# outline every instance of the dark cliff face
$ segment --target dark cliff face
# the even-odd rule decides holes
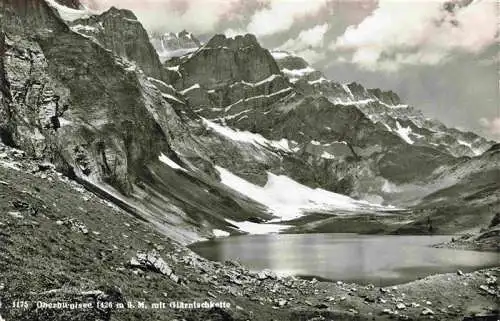
[[[79,0],[56,0],[56,2],[69,8],[76,9],[80,9],[82,6]]]
[[[233,39],[229,39],[222,35],[217,35],[201,48],[189,59],[182,66],[180,72],[187,77],[182,78],[182,87],[186,88],[198,83],[208,88],[212,88],[221,85],[227,85],[238,81],[257,82],[266,78],[274,74],[280,74],[278,66],[268,51],[260,46],[255,37],[251,35],[239,36]]]
[[[10,86],[7,79],[5,75],[5,68],[4,64],[3,59],[7,50],[6,40],[5,38],[5,34],[2,29],[2,31],[0,31],[0,58],[1,56],[0,63],[0,92],[2,95],[2,100],[5,100],[5,104],[6,103],[11,99],[9,90]]]
[[[383,91],[380,89],[376,88],[374,89],[368,89],[368,92],[373,95],[381,101],[387,104],[392,105],[397,105],[401,104],[401,100],[399,96],[395,93],[392,91]]]
[[[289,56],[282,58],[284,59],[279,59],[277,62],[279,66],[280,69],[297,70],[303,69],[308,67],[309,65],[303,58],[296,56],[291,55]]]
[[[41,36],[51,32],[56,32],[62,30],[66,30],[69,28],[62,21],[55,16],[53,10],[45,1],[35,0],[5,0],[0,3],[0,12],[2,12],[2,18],[0,22],[1,26],[6,33],[21,34],[28,34],[32,36]]]
[[[97,44],[71,32],[68,28],[61,27],[39,37],[37,42],[30,42],[19,38],[6,53],[10,58],[6,67],[10,84],[10,93],[14,98],[9,107],[8,127],[16,144],[26,150],[39,157],[55,158],[60,157],[83,172],[101,177],[125,193],[130,192],[131,180],[129,169],[154,157],[160,148],[168,152],[169,148],[166,138],[142,102],[139,79],[132,73],[127,73],[111,54]],[[40,18],[35,26],[26,22],[24,32],[32,32],[57,25],[58,19],[50,9],[45,6],[42,0],[37,4],[33,3],[31,9],[40,8],[35,13],[31,12],[29,16],[17,15],[23,20],[32,20],[34,14]],[[11,6],[15,13],[24,12],[23,8]],[[11,38],[19,37],[20,33],[10,32]]]
[[[10,92],[10,85],[6,77],[4,61],[4,57],[7,50],[7,47],[5,41],[5,35],[2,30],[0,33],[0,120],[0,139],[8,143],[9,144],[13,145],[13,141],[12,141],[10,125],[7,121],[10,117],[10,107],[9,107],[12,98]]]
[[[72,29],[75,31],[96,39],[96,41],[106,48],[114,52],[116,55],[124,57],[131,61],[136,62],[139,67],[149,76],[160,79],[162,79],[161,64],[156,51],[150,42],[148,34],[136,17],[131,11],[112,7],[107,11],[97,16],[92,16],[87,19],[79,19],[72,22]]]
[[[225,216],[235,218],[247,215],[265,215],[262,207],[223,188],[216,180],[216,174],[206,154],[208,147],[202,145],[193,133],[202,127],[196,123],[185,123],[180,110],[174,108],[170,102],[177,100],[180,106],[184,104],[172,88],[158,80],[153,81],[137,70],[132,63],[117,56],[94,40],[71,31],[51,8],[40,0],[31,7],[40,9],[25,16],[24,8],[1,6],[3,15],[8,10],[11,17],[23,22],[35,15],[39,18],[36,24],[23,23],[7,29],[7,51],[1,56],[4,67],[2,98],[0,106],[2,137],[2,141],[25,150],[30,156],[54,163],[59,170],[83,183],[90,189],[130,211],[162,227],[165,233],[184,241],[199,238],[212,223],[226,228]],[[163,154],[181,166],[193,169],[191,174],[161,163],[158,157]],[[217,143],[211,137],[206,142]],[[38,35],[37,30],[47,30]],[[56,29],[51,26],[63,26]]]

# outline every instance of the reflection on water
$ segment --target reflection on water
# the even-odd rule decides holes
[[[387,285],[405,282],[436,273],[452,272],[459,268],[465,271],[500,265],[500,254],[496,253],[432,248],[429,245],[449,240],[450,236],[373,236],[346,234],[273,234],[267,235],[237,236],[194,244],[191,248],[202,256],[215,261],[236,260],[254,270],[269,268],[279,273],[306,276],[316,276],[321,278],[379,285]]]

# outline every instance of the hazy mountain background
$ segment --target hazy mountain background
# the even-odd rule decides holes
[[[132,9],[150,32],[178,32],[185,29],[194,33],[204,42],[217,32],[231,35],[248,32],[255,34],[263,45],[269,49],[282,48],[295,52],[329,77],[338,81],[361,81],[365,86],[393,90],[399,93],[403,100],[421,109],[430,117],[436,117],[448,125],[465,130],[471,130],[498,141],[500,137],[500,121],[498,77],[498,8],[494,0],[428,1],[391,1],[297,0],[291,1],[269,0],[166,0],[125,1],[118,0],[86,0],[86,6],[101,11],[113,6]]]

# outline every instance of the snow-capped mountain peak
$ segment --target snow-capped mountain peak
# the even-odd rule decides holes
[[[161,61],[165,61],[174,57],[178,57],[192,52],[196,50],[201,46],[201,42],[191,33],[184,30],[183,31],[174,33],[170,32],[162,34],[153,34],[150,39],[153,45],[157,51]]]

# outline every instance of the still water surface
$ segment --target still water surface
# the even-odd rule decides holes
[[[272,234],[270,235],[258,235],[236,236],[197,243],[190,246],[195,252],[208,259],[215,261],[236,260],[253,270],[271,269],[280,274],[307,277],[316,277],[320,279],[339,280],[364,284],[370,283],[381,286],[403,283],[437,273],[455,272],[458,268],[465,272],[487,267],[500,266],[500,253],[433,248],[428,245],[450,240],[451,236],[393,236],[342,234]]]

